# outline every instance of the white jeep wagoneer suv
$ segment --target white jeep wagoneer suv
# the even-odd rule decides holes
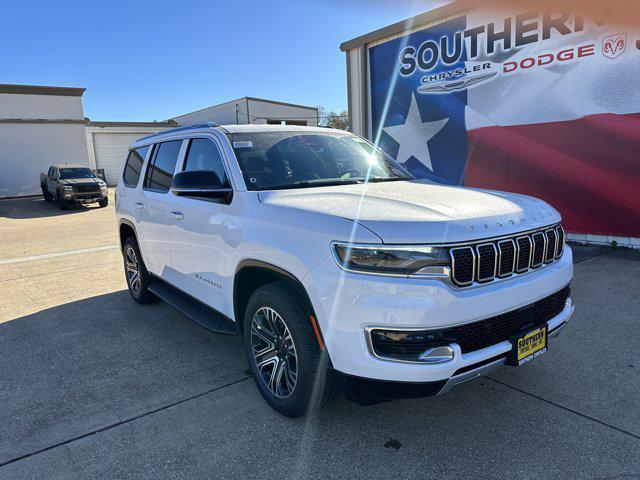
[[[117,219],[128,286],[133,299],[141,304],[160,298],[211,331],[242,335],[249,364],[259,391],[273,408],[285,415],[298,416],[327,401],[337,386],[353,399],[368,403],[398,397],[439,394],[504,364],[519,365],[541,355],[574,312],[569,286],[573,274],[571,249],[566,245],[559,213],[543,201],[523,195],[442,185],[414,179],[404,168],[359,136],[331,129],[282,126],[204,124],[170,130],[138,140],[131,146],[116,194]]]

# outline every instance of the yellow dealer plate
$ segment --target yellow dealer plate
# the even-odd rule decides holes
[[[516,338],[514,347],[517,349],[517,365],[521,365],[533,359],[546,352],[547,348],[547,325],[530,331],[523,335]]]

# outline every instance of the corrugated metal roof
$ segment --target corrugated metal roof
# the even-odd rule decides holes
[[[157,127],[168,128],[173,127],[178,125],[175,121],[171,120],[159,122],[137,122],[115,121],[94,121],[88,120],[86,123],[87,126],[96,127]]]

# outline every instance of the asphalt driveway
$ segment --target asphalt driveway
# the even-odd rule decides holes
[[[575,279],[572,288],[577,310],[570,324],[541,360],[518,369],[504,367],[489,377],[466,383],[445,396],[389,402],[363,408],[342,398],[310,418],[293,420],[279,416],[264,403],[249,376],[238,338],[211,334],[162,303],[140,307],[127,294],[117,242],[113,208],[76,207],[65,213],[37,198],[0,201],[0,470],[0,478],[355,478],[640,478],[640,253],[622,250],[576,249]]]

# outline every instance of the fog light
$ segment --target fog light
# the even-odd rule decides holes
[[[453,351],[449,346],[450,341],[442,338],[438,332],[428,331],[405,331],[373,329],[369,332],[371,341],[371,345],[375,355],[382,358],[404,361],[410,361],[424,363],[439,363],[453,359]]]

